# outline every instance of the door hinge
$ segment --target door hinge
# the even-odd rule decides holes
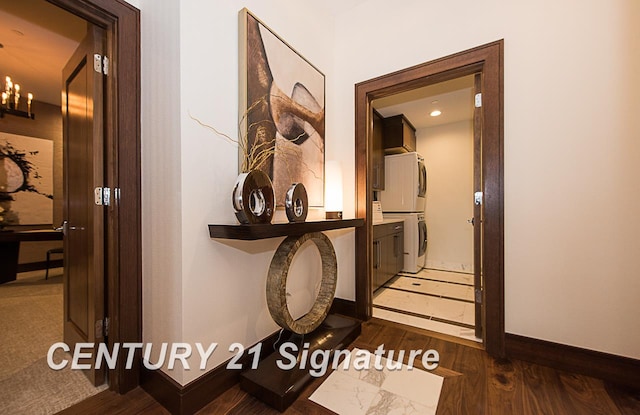
[[[110,61],[108,57],[104,55],[103,60],[103,73],[104,75],[108,75],[109,73],[109,69]]]
[[[474,204],[477,205],[482,205],[483,203],[483,192],[475,192],[474,195]]]
[[[482,304],[482,290],[480,289],[475,289],[475,302],[478,304]]]
[[[105,74],[103,75],[108,75],[109,69],[109,58],[100,54],[94,54],[94,70],[95,72]]]
[[[105,317],[105,319],[103,320],[97,320],[95,323],[95,334],[96,338],[107,337],[109,334],[109,329],[110,321],[109,317]]]
[[[111,206],[111,189],[107,187],[96,187],[94,190],[94,201],[96,205],[101,206]]]
[[[475,94],[475,107],[478,108],[482,107],[482,93],[479,93]]]

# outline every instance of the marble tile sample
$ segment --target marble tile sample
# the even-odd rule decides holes
[[[362,414],[372,415],[403,414],[435,414],[444,378],[416,368],[410,369],[404,364],[400,370],[388,370],[386,358],[380,359],[384,369],[378,370],[373,367],[375,356],[367,351],[355,348],[351,353],[351,363],[347,369],[341,366],[334,371],[310,397],[309,399],[341,415]],[[369,370],[356,370],[353,365],[356,352],[361,355],[367,353],[371,364]]]

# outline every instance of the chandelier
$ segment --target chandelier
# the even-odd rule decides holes
[[[19,84],[14,84],[12,81],[10,76],[6,76],[5,81],[5,87],[1,94],[2,99],[0,107],[0,118],[4,117],[5,114],[9,114],[26,118],[33,119],[36,117],[32,112],[33,93],[27,93],[26,105],[26,109],[24,103],[24,99],[21,94],[21,88]]]

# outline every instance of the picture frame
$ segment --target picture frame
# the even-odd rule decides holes
[[[255,169],[263,170],[272,181],[278,207],[284,207],[286,193],[293,183],[302,183],[307,190],[310,207],[324,207],[325,153],[325,75],[246,8],[239,11],[239,135],[239,167],[240,173]]]

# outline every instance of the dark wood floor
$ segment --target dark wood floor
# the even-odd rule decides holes
[[[352,345],[372,351],[382,343],[387,350],[434,349],[440,353],[440,367],[433,372],[445,378],[437,414],[533,414],[569,414],[640,415],[640,391],[632,391],[592,378],[521,361],[491,359],[477,344],[421,330],[375,319],[363,324],[362,333]],[[141,389],[137,388],[123,397],[107,391],[62,412],[64,414],[170,414]],[[199,415],[218,414],[280,414],[245,393],[236,385],[200,411]],[[293,405],[284,413],[312,415],[333,413],[307,399],[329,374],[323,378],[316,379]]]

